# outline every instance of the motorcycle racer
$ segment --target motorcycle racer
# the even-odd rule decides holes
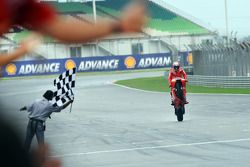
[[[170,70],[168,78],[169,86],[171,89],[170,93],[171,97],[171,101],[172,101],[171,105],[174,105],[173,94],[172,92],[174,87],[173,87],[171,83],[172,81],[172,79],[178,78],[182,78],[186,80],[187,82],[187,76],[185,71],[183,71],[185,70],[181,68],[180,63],[176,61],[177,62],[173,62],[172,68]],[[184,104],[188,104],[189,103],[186,99],[186,89],[184,86]]]

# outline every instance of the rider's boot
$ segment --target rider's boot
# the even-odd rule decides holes
[[[171,105],[174,106],[174,102],[173,98],[172,91],[170,92],[171,100]]]
[[[188,104],[189,103],[186,99],[186,96],[184,96],[184,104]]]

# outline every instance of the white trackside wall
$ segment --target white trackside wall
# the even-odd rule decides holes
[[[164,53],[169,52],[174,50],[177,51],[191,51],[188,46],[191,44],[196,45],[200,43],[204,40],[211,39],[213,36],[198,36],[194,37],[190,36],[179,36],[175,37],[152,37],[134,38],[124,39],[126,38],[118,39],[105,39],[86,44],[74,44],[52,43],[45,43],[40,46],[33,54],[25,56],[22,60],[29,60],[37,54],[47,59],[55,59],[75,57],[86,57],[101,56],[124,55],[145,54],[160,53]],[[16,46],[12,44],[7,41],[1,40],[0,50],[3,52],[11,52]]]

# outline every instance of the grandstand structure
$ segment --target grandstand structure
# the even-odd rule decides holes
[[[149,21],[144,30],[143,33],[137,34],[115,35],[109,36],[99,40],[90,43],[65,45],[47,37],[45,43],[38,49],[37,53],[47,59],[65,58],[74,57],[81,57],[122,55],[141,54],[162,53],[171,52],[176,55],[180,51],[191,51],[188,45],[195,45],[200,43],[204,40],[212,38],[215,34],[207,26],[178,10],[172,7],[161,0],[146,0],[149,13]],[[98,20],[107,19],[118,19],[121,14],[122,9],[133,0],[95,0],[96,12],[96,17],[93,16],[93,2],[89,0],[45,0],[40,3],[47,3],[55,7],[60,15],[67,17],[72,17],[91,24],[95,22],[95,18]],[[29,31],[23,29],[23,31],[6,35],[9,40],[3,39],[1,42],[0,49],[9,51],[16,46],[14,44],[19,42],[29,34]]]

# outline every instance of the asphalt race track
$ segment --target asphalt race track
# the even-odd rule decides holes
[[[170,98],[168,93],[158,93],[135,90],[113,85],[112,82],[116,80],[141,77],[160,76],[163,72],[149,72],[147,73],[133,73],[92,76],[78,76],[76,81],[75,98],[71,114],[68,108],[60,113],[53,114],[51,119],[47,120],[47,125],[45,135],[45,139],[51,148],[51,156],[61,159],[64,167],[159,167],[249,167],[250,161],[250,102],[250,96],[246,95],[222,95],[188,94],[188,99],[191,103],[187,105],[184,121],[180,123],[176,121],[172,106],[170,106]],[[14,124],[22,136],[23,140],[28,120],[26,112],[19,112],[18,109],[38,98],[48,89],[52,89],[53,77],[48,78],[13,80],[1,80],[0,85],[1,89],[0,94],[2,112],[8,121]],[[36,140],[33,141],[33,148],[37,145]]]

